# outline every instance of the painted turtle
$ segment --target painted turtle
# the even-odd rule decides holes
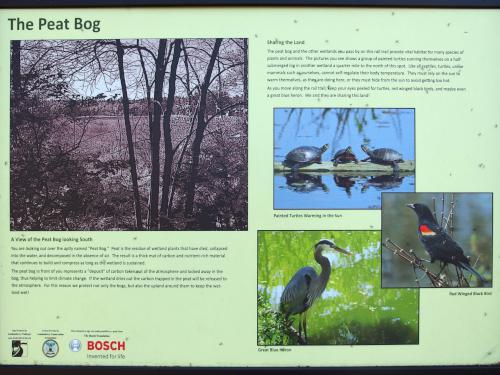
[[[372,163],[388,165],[392,165],[394,172],[399,171],[399,166],[396,164],[403,162],[403,157],[401,153],[392,149],[388,148],[370,149],[365,145],[361,145],[361,148],[369,157],[362,160],[362,161],[366,161],[370,160]]]
[[[291,168],[294,173],[301,167],[309,165],[315,163],[321,163],[321,155],[329,148],[327,143],[320,148],[312,146],[303,146],[296,148],[292,150],[286,155],[283,165]]]
[[[358,163],[358,160],[352,151],[352,150],[351,146],[348,146],[348,147],[344,149],[340,149],[334,156],[332,160],[334,166],[337,166],[339,162],[340,163],[346,163],[353,162]]]

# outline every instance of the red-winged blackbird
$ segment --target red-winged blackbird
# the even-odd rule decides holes
[[[418,236],[431,258],[430,262],[437,260],[445,264],[452,264],[476,275],[483,283],[485,280],[477,271],[473,269],[459,244],[449,236],[446,232],[437,222],[431,211],[426,205],[416,203],[406,205],[414,210],[418,217]]]

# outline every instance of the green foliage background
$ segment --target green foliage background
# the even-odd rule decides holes
[[[334,239],[337,245],[350,251],[352,255],[324,253],[332,263],[332,273],[325,291],[309,310],[307,314],[308,324],[308,344],[325,345],[380,344],[418,344],[419,304],[417,289],[382,289],[380,279],[380,231],[259,231],[258,236],[258,345],[288,345],[296,343],[296,339],[287,335],[286,329],[281,322],[282,315],[278,313],[281,294],[287,283],[300,268],[313,265],[319,274],[320,268],[313,258],[314,244],[323,238]],[[298,316],[294,316],[294,327],[298,326]],[[278,322],[272,324],[273,319]]]

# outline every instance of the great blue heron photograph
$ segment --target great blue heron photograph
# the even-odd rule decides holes
[[[248,40],[235,38],[162,38],[155,39],[73,40],[19,40],[11,42],[10,222],[12,230],[86,230],[103,231],[138,230],[247,230],[248,102]]]
[[[380,285],[380,231],[258,231],[257,345],[366,345],[389,344],[418,344],[419,304],[418,290],[412,289],[382,289]]]
[[[493,262],[492,193],[384,193],[382,201],[382,236],[383,240],[382,263],[382,287],[492,287]]]
[[[410,108],[275,108],[274,113],[274,209],[381,209],[381,191],[403,192],[415,192],[415,110]]]

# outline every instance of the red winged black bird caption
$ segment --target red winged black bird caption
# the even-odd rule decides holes
[[[459,244],[449,236],[446,232],[437,222],[430,209],[424,204],[414,203],[416,204],[408,204],[407,207],[412,208],[418,217],[418,237],[421,242],[430,256],[430,262],[433,263],[436,259],[444,264],[441,270],[448,264],[452,264],[465,270],[475,275],[484,283],[487,281],[470,265],[469,259],[465,256],[463,251]]]

